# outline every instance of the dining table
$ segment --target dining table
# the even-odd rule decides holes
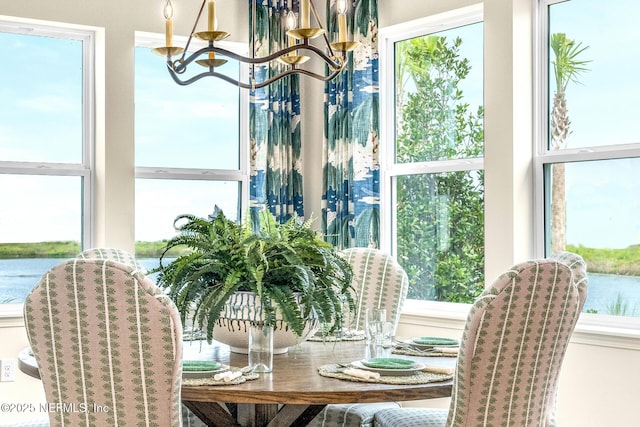
[[[324,366],[345,366],[369,356],[365,341],[306,341],[290,348],[286,353],[273,356],[273,370],[269,373],[250,374],[250,379],[237,384],[229,383],[204,384],[199,380],[183,379],[181,394],[183,404],[208,426],[245,427],[305,426],[328,404],[338,404],[407,401],[447,397],[451,396],[452,382],[449,376],[446,380],[416,384],[394,384],[340,379],[320,375],[319,369]],[[199,340],[183,342],[183,360],[215,361],[236,369],[247,366],[247,354],[231,352],[229,346],[214,341],[210,343]],[[19,369],[32,376],[39,377],[37,365],[28,348],[19,353]],[[454,367],[456,359],[452,357],[414,357],[400,356],[431,366]]]
[[[209,426],[304,426],[329,404],[362,403],[405,401],[447,397],[451,395],[452,379],[419,384],[389,384],[378,382],[353,381],[328,377],[319,374],[319,367],[326,365],[348,365],[368,356],[365,341],[307,341],[290,348],[287,353],[273,356],[273,369],[271,373],[261,373],[256,379],[233,385],[202,385],[182,383],[182,402]],[[228,346],[216,344],[211,345],[201,342],[184,342],[185,358],[195,356],[202,359],[218,361],[231,366],[242,367],[247,364],[247,355],[231,352]],[[400,356],[433,366],[454,367],[456,359],[451,357],[412,357]]]

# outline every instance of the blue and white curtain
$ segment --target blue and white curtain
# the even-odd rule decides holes
[[[336,78],[325,86],[325,114],[322,216],[325,239],[340,249],[351,247],[379,247],[379,237],[380,207],[379,203],[380,185],[379,148],[379,98],[377,0],[355,0],[350,4],[347,27],[352,39],[361,43],[348,57],[348,67]],[[337,31],[336,0],[331,0],[327,6],[327,25],[331,38]]]
[[[254,224],[258,223],[258,212],[267,207],[279,222],[284,222],[294,214],[304,217],[302,167],[300,125],[300,96],[298,76],[288,76],[264,88],[250,90],[250,213]],[[265,56],[287,45],[287,38],[283,24],[288,12],[286,0],[249,0],[250,34],[254,18],[256,32],[253,40],[256,56]],[[274,64],[267,66],[255,66],[254,70],[256,81],[262,81],[278,73],[284,65]],[[254,1],[256,15],[253,17],[253,5]]]

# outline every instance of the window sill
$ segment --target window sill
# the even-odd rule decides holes
[[[571,343],[622,349],[640,350],[640,318],[623,317],[582,313],[571,339]],[[461,331],[464,327],[470,304],[447,303],[413,300],[406,300],[402,313],[401,322],[407,325],[426,325],[446,329],[452,329]]]
[[[23,304],[0,304],[0,328],[15,327],[24,327],[23,310]]]
[[[640,318],[590,314],[588,313],[582,313],[572,337],[571,342],[581,344],[625,349],[640,350]]]

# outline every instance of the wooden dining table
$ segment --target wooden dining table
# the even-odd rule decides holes
[[[452,380],[422,384],[400,385],[351,381],[321,376],[318,372],[319,366],[338,363],[346,364],[366,358],[366,347],[363,341],[315,342],[308,341],[290,348],[286,354],[273,355],[273,372],[259,374],[259,378],[234,385],[191,385],[186,381],[182,386],[182,402],[208,426],[238,427],[287,426],[304,426],[329,404],[404,401],[449,397],[452,390]],[[215,342],[209,344],[204,341],[185,341],[183,345],[183,360],[215,360],[233,367],[247,366],[247,354],[232,353],[228,346]],[[26,348],[19,355],[19,368],[29,375],[39,378],[38,368],[30,349]],[[450,367],[454,367],[456,359],[452,357],[411,357],[419,362]]]
[[[422,384],[400,385],[351,381],[321,376],[318,372],[319,366],[336,363],[347,364],[364,358],[366,350],[364,341],[308,342],[290,348],[286,354],[274,355],[272,373],[260,374],[259,378],[235,385],[182,385],[182,402],[209,426],[304,426],[328,404],[406,401],[446,397],[451,396],[452,380]],[[198,342],[184,344],[185,359],[193,356],[214,360],[237,367],[247,365],[247,355],[230,352],[228,346],[202,344]],[[456,359],[451,357],[415,357],[416,361],[453,368]]]

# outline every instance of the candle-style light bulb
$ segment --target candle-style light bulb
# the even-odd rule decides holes
[[[337,3],[337,12],[340,14],[346,14],[346,13],[348,9],[348,4],[347,0],[338,0]]]
[[[304,28],[305,29],[310,27],[310,7],[309,0],[301,0],[300,3],[300,28]]]
[[[296,28],[296,18],[295,13],[291,10],[290,10],[287,15],[286,20],[286,26],[288,31],[292,30]],[[290,35],[288,35],[288,46],[290,47],[296,44],[295,38]],[[290,52],[289,56],[296,55],[296,51]]]
[[[165,20],[165,36],[166,46],[171,48],[172,44],[173,23],[172,20],[174,11],[173,6],[171,0],[167,0],[163,8],[163,13]]]
[[[287,30],[292,30],[296,28],[296,18],[295,13],[291,10],[290,10],[287,15],[286,20]]]
[[[208,0],[208,31],[215,31],[216,25],[216,5],[214,0]]]
[[[215,16],[213,25],[214,31],[216,31],[218,27],[218,20]],[[215,52],[212,51],[208,53],[208,58],[211,60],[215,59]]]
[[[338,0],[336,7],[338,14],[338,32],[339,42],[346,42],[347,40],[346,34],[347,30],[346,19],[346,13],[348,9],[348,5],[347,0]]]

